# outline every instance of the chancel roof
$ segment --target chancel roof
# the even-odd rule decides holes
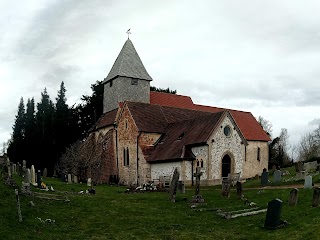
[[[129,38],[125,43],[117,58],[110,71],[108,75],[104,80],[103,83],[106,83],[115,78],[119,76],[126,77],[134,78],[151,81],[153,80],[146,70],[137,52],[134,47],[133,43]]]

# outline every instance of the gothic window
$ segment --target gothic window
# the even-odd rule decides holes
[[[129,120],[125,119],[125,129],[129,128],[128,127],[128,121]]]
[[[202,169],[204,166],[202,158],[200,164]]]
[[[131,81],[131,85],[138,85],[138,79],[136,79],[132,78]]]
[[[258,146],[257,153],[257,160],[260,161],[260,148]]]
[[[199,167],[199,160],[197,160],[197,161],[196,164],[197,162],[197,167]]]
[[[111,88],[113,84],[113,80],[110,80],[109,85]]]
[[[129,166],[129,151],[128,147],[126,148],[124,148],[123,151],[123,160],[124,166]]]

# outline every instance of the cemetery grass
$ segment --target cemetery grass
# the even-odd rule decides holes
[[[169,202],[169,193],[141,193],[125,194],[125,187],[102,185],[95,187],[97,195],[79,195],[79,191],[88,189],[85,184],[65,184],[56,179],[47,178],[45,182],[53,185],[57,193],[67,195],[71,202],[40,199],[26,196],[20,196],[21,207],[23,222],[19,224],[14,192],[13,188],[0,183],[0,239],[134,239],[319,239],[320,231],[320,208],[311,208],[313,190],[300,189],[298,199],[298,205],[294,207],[288,207],[288,197],[291,189],[269,189],[259,194],[257,189],[244,191],[245,197],[254,202],[262,208],[266,208],[269,201],[275,198],[283,199],[282,218],[290,223],[287,227],[275,230],[268,230],[263,228],[266,213],[256,215],[227,220],[222,218],[215,213],[218,208],[227,211],[239,210],[250,207],[244,205],[244,201],[236,198],[235,190],[233,189],[229,198],[222,197],[219,189],[211,187],[201,187],[201,193],[207,204],[196,208],[205,209],[209,211],[196,211],[191,209],[188,201],[192,198],[194,190],[187,187],[186,194],[178,193],[175,203]],[[37,218],[55,220],[55,223],[43,223]],[[35,203],[34,207],[28,206],[31,200]],[[17,182],[21,182],[22,178],[16,177]]]

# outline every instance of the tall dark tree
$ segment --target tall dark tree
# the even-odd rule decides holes
[[[15,118],[15,122],[13,127],[13,131],[12,138],[7,151],[8,151],[8,155],[11,160],[11,161],[15,162],[22,161],[24,156],[24,151],[25,147],[24,143],[25,129],[25,109],[23,97],[21,97],[20,102],[18,106],[18,110],[17,114]]]
[[[159,88],[152,86],[150,86],[150,91],[163,92],[172,94],[176,94],[177,92],[177,90],[171,90],[170,88],[162,89],[164,88]]]
[[[73,113],[73,121],[77,123],[78,127],[77,132],[78,130],[79,134],[80,138],[84,138],[87,134],[90,128],[94,125],[98,118],[102,115],[103,111],[103,99],[104,87],[102,83],[102,81],[97,81],[96,83],[91,85],[92,92],[91,96],[87,95],[83,95],[81,99],[83,102],[72,109]]]
[[[36,162],[36,167],[42,169],[45,167],[48,168],[49,173],[52,173],[54,166],[55,155],[54,152],[55,147],[54,136],[54,120],[53,122],[55,112],[53,102],[51,101],[46,89],[43,90],[45,91],[41,93],[41,101],[37,104],[36,123],[37,145],[36,158],[37,164]]]
[[[60,89],[57,96],[56,101],[56,107],[54,123],[55,142],[56,150],[56,158],[59,158],[64,150],[65,150],[66,146],[71,143],[71,137],[69,133],[68,135],[68,128],[70,124],[70,117],[68,105],[66,103],[66,95],[65,97],[66,90],[64,84],[64,82],[61,82]]]
[[[34,98],[30,99],[28,99],[25,117],[25,143],[26,149],[25,154],[25,158],[29,164],[35,164],[34,159],[34,153],[36,150],[35,145],[36,139],[36,135],[35,131],[36,131],[35,111],[35,105]]]

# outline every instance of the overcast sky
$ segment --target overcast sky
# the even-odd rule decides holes
[[[20,97],[26,99],[34,97],[38,103],[42,91],[46,87],[52,100],[56,97],[61,81],[64,81],[69,106],[79,101],[82,94],[91,94],[90,85],[97,80],[104,80],[127,38],[126,29],[131,28],[131,39],[153,81],[152,85],[158,87],[176,89],[178,94],[191,96],[195,103],[200,104],[250,111],[257,117],[262,116],[273,124],[273,137],[277,136],[282,128],[287,128],[293,145],[297,143],[302,135],[319,126],[320,120],[320,13],[320,2],[295,0],[281,1],[240,0],[176,1],[169,0],[155,1],[136,1],[72,0],[48,1],[28,0],[24,1],[0,0],[0,143],[9,140]]]

